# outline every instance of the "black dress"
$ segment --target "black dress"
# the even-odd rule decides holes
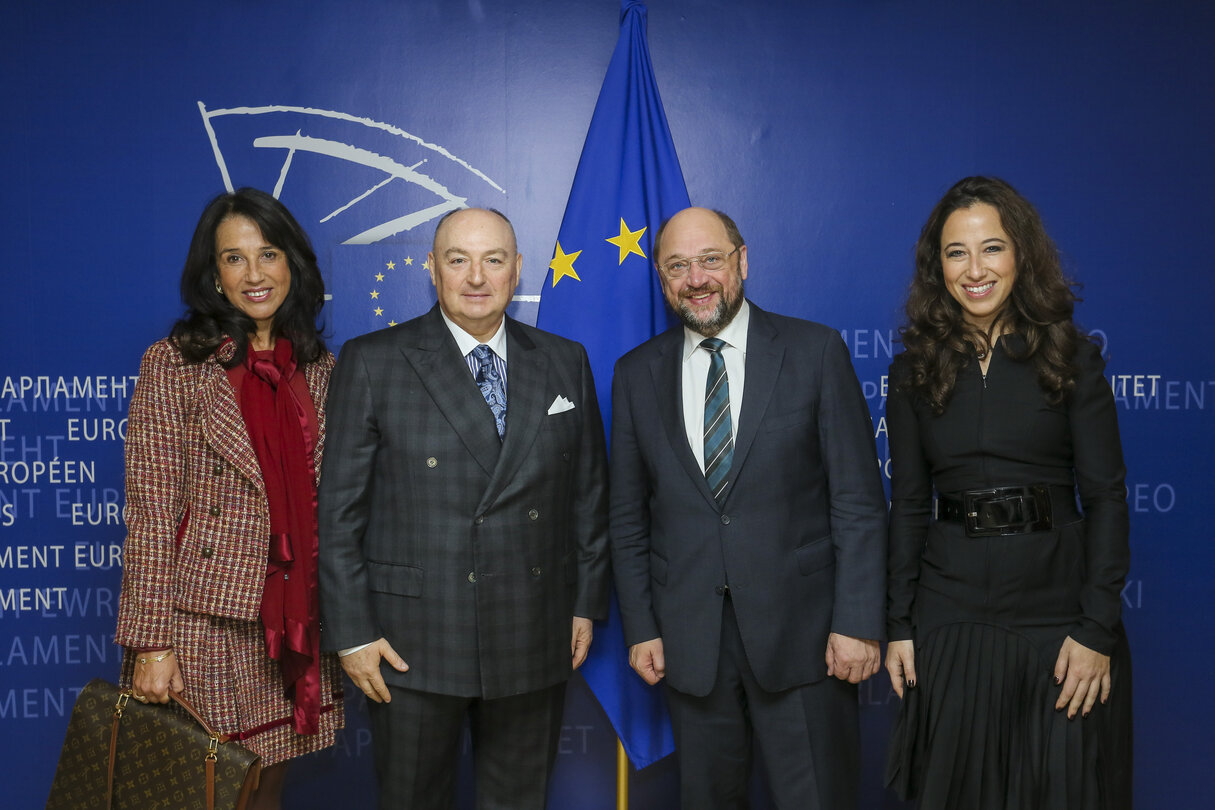
[[[922,809],[1101,810],[1130,807],[1130,658],[1120,619],[1121,593],[1129,562],[1125,474],[1113,397],[1097,347],[1082,341],[1076,356],[1079,372],[1071,399],[1057,407],[1047,403],[1032,363],[1012,360],[1003,344],[1018,348],[1019,336],[1005,336],[996,346],[985,378],[976,358],[960,372],[946,411],[937,417],[923,400],[897,387],[909,372],[902,355],[891,366],[887,414],[892,470],[889,576],[889,639],[915,639],[916,687],[906,690],[891,746],[886,781],[904,798],[918,798]],[[1012,536],[969,538],[961,524],[932,519],[932,494],[1035,484],[1055,486],[1054,529]],[[1067,637],[1111,657],[1112,691],[1110,702],[1072,720],[1053,709],[1060,690],[1052,675],[1060,647]],[[1073,486],[1079,495],[1079,511],[1070,495]]]

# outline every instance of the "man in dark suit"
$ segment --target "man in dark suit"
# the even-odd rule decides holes
[[[452,808],[461,726],[467,716],[472,732],[479,808],[542,808],[560,734],[565,682],[588,654],[593,619],[605,617],[607,580],[606,469],[603,430],[587,355],[581,345],[505,318],[522,265],[511,224],[496,211],[466,208],[440,220],[427,265],[439,299],[435,308],[417,319],[346,342],[330,384],[328,442],[319,494],[321,598],[324,646],[341,651],[343,668],[369,699],[381,808]]]
[[[753,739],[758,742],[776,807],[844,810],[858,804],[859,736],[856,684],[877,671],[884,623],[886,511],[868,410],[840,334],[821,324],[767,313],[744,299],[743,282],[748,273],[747,249],[732,219],[719,212],[693,207],[676,214],[658,232],[654,252],[665,297],[684,324],[638,346],[617,363],[613,386],[610,516],[613,564],[631,666],[651,685],[665,678],[680,765],[683,808],[745,808]]]

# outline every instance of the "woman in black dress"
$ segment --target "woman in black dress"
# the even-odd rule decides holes
[[[1106,810],[1130,806],[1130,666],[1120,615],[1121,593],[1129,563],[1125,474],[1113,398],[1098,347],[1078,333],[1072,319],[1075,297],[1035,208],[1004,181],[973,176],[957,183],[936,206],[920,235],[902,338],[905,350],[891,365],[887,416],[892,467],[887,668],[902,705],[888,763],[887,782],[904,798],[917,798],[922,808],[1058,810]]]

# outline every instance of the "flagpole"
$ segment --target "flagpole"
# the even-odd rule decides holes
[[[621,739],[617,736],[617,748],[616,761],[617,765],[616,778],[616,810],[629,810],[629,762]]]
[[[668,327],[670,317],[659,287],[652,257],[654,235],[663,221],[689,205],[689,198],[655,81],[646,36],[647,10],[642,0],[621,0],[620,31],[587,132],[539,304],[536,326],[583,344],[590,362],[604,424],[611,424],[611,382],[616,359]],[[609,597],[607,623],[596,627],[595,640],[580,673],[605,712],[617,737],[617,810],[628,810],[630,770],[645,767],[675,750],[663,692],[647,685],[628,667],[629,656],[618,602],[614,595]]]

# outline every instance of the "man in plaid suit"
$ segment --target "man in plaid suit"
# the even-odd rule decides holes
[[[343,653],[343,668],[372,702],[370,707],[381,808],[452,808],[461,725],[467,716],[473,736],[478,808],[542,808],[560,734],[565,683],[590,648],[592,620],[607,616],[606,466],[603,429],[587,356],[582,346],[504,317],[523,265],[511,224],[497,211],[464,208],[440,220],[427,261],[438,304],[420,318],[349,341],[343,348],[330,388],[328,444],[319,496],[323,644]]]

